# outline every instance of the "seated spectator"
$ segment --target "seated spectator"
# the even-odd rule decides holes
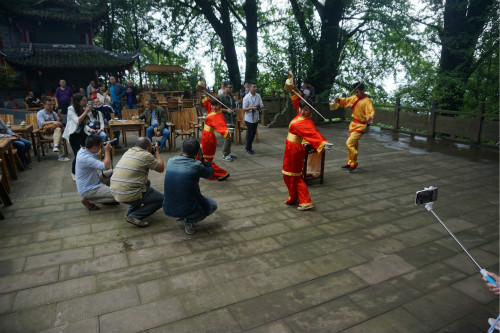
[[[92,100],[93,106],[93,108],[99,110],[102,115],[104,123],[104,127],[105,129],[109,129],[109,122],[112,118],[113,110],[110,106],[106,105],[102,105],[102,104],[99,98],[95,98]],[[120,134],[120,130],[113,130],[113,138],[115,138],[119,141]],[[118,144],[116,147],[118,149],[122,148]]]
[[[57,114],[53,112],[54,108],[54,104],[51,98],[46,98],[44,106],[44,109],[37,112],[37,120],[40,134],[43,139],[53,140],[53,152],[59,152],[59,148],[61,143],[62,131],[63,125]]]
[[[87,95],[85,89],[83,88],[79,88],[79,93],[83,95],[84,96],[86,96]]]
[[[195,233],[194,223],[198,223],[214,212],[217,208],[217,204],[215,200],[203,196],[200,191],[199,184],[200,177],[205,178],[209,178],[213,176],[213,171],[210,163],[204,160],[201,147],[197,139],[193,138],[188,138],[183,143],[181,155],[173,158],[169,159],[165,175],[163,207],[164,213],[168,216],[178,218],[177,223],[189,235]]]
[[[167,114],[162,107],[155,105],[154,99],[148,97],[145,104],[145,110],[139,115],[139,119],[144,119],[147,127],[146,130],[146,136],[151,142],[154,135],[155,136],[162,136],[160,143],[160,147],[161,149],[165,148],[165,141],[169,138],[170,132],[166,127],[167,118]]]
[[[82,202],[85,207],[90,210],[97,210],[100,208],[94,204],[119,204],[114,198],[109,187],[110,179],[113,172],[111,169],[111,157],[110,153],[112,149],[111,144],[108,143],[104,148],[104,161],[100,160],[103,143],[100,136],[92,134],[87,137],[85,141],[85,146],[78,151],[76,159],[76,184],[79,195],[83,197]]]
[[[100,136],[103,141],[107,140],[107,135],[105,131],[104,122],[103,116],[100,110],[96,108],[92,105],[92,109],[88,114],[89,121],[87,125],[85,125],[85,131],[87,135],[96,134]]]
[[[27,163],[26,155],[31,147],[31,142],[21,137],[15,133],[0,119],[0,137],[11,137],[11,136],[15,137],[15,141],[12,142],[12,145],[17,149],[17,153],[25,169],[31,169],[31,166]]]
[[[28,105],[28,107],[38,107],[42,105],[41,101],[36,97],[35,97],[33,92],[31,90],[28,95],[25,99],[25,101]]]
[[[127,109],[137,109],[137,103],[138,105],[137,97],[136,97],[138,93],[137,88],[133,85],[132,81],[129,80],[127,83],[127,89],[126,93],[127,103]]]
[[[148,178],[149,170],[154,170],[160,173],[164,171],[164,163],[161,157],[157,143],[153,147],[149,138],[139,137],[136,142],[135,147],[129,148],[117,164],[113,175],[111,179],[111,190],[116,201],[130,205],[126,214],[126,221],[139,227],[146,227],[150,224],[142,219],[151,215],[162,207],[163,199],[163,195],[151,187]]]
[[[89,100],[91,100],[95,98],[97,98],[97,89],[95,87],[91,87],[90,95]]]
[[[99,86],[99,91],[97,92],[97,96],[102,105],[106,105],[111,106],[112,104],[112,100],[110,94],[110,92],[104,83]]]

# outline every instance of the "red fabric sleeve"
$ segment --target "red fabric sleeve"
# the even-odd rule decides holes
[[[306,140],[320,153],[324,146],[324,144],[327,141],[317,129],[314,123],[311,119],[305,119],[296,122],[291,126],[289,130],[290,132],[299,136]]]

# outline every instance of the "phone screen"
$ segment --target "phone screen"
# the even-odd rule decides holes
[[[426,204],[427,203],[436,201],[438,196],[438,189],[436,186],[434,189],[430,190],[423,190],[416,192],[415,204],[418,205]]]

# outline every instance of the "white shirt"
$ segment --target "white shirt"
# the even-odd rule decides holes
[[[101,104],[106,105],[111,105],[112,103],[111,97],[108,95],[101,94],[99,91],[97,94],[97,98],[100,100]]]
[[[245,109],[253,106],[257,106],[259,105],[261,109],[264,107],[262,100],[259,94],[255,92],[255,96],[248,92],[243,99],[243,103],[242,108]],[[254,109],[250,109],[252,110],[245,111],[245,121],[249,122],[250,123],[257,123],[259,120],[259,114],[258,110]]]

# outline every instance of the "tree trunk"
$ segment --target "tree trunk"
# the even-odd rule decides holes
[[[258,21],[257,8],[257,0],[248,0],[244,2],[243,8],[245,13],[246,21],[246,59],[245,82],[252,81],[256,81],[257,77],[258,53],[258,38],[257,34],[258,30],[257,21]]]

